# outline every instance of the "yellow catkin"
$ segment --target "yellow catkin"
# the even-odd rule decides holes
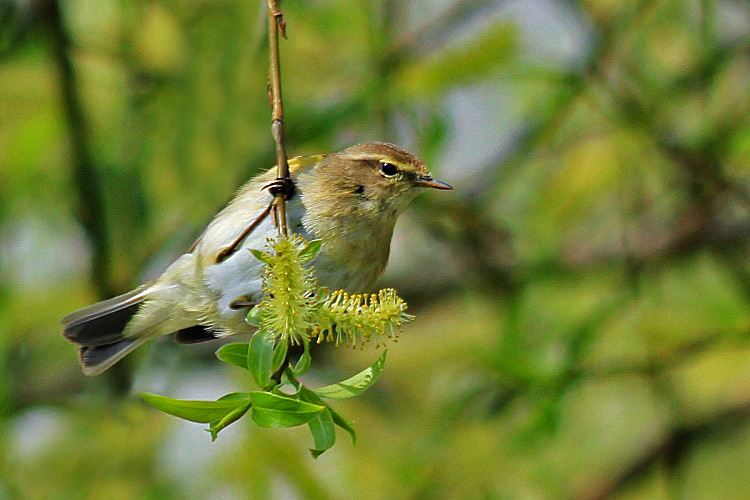
[[[271,333],[275,338],[295,344],[316,337],[318,344],[325,341],[354,348],[363,348],[371,339],[375,338],[375,347],[385,346],[386,338],[396,341],[404,323],[412,320],[413,316],[406,313],[407,306],[394,289],[384,289],[375,294],[350,294],[342,290],[330,293],[324,288],[318,289],[313,267],[309,265],[314,255],[306,250],[307,242],[297,234],[289,238],[281,238],[269,241],[270,252],[261,252],[258,257],[266,263],[264,275],[264,297],[258,306],[261,328]]]
[[[355,347],[359,344],[361,348],[374,337],[376,341],[376,346],[385,345],[385,339],[395,339],[403,324],[412,320],[413,316],[406,313],[407,304],[396,294],[394,289],[383,289],[378,294],[364,295],[351,295],[342,290],[331,293],[323,302],[320,307],[317,335],[319,341],[335,341],[336,346],[342,344]]]
[[[264,274],[264,297],[259,306],[261,310],[261,327],[282,340],[288,340],[293,344],[300,343],[302,337],[307,337],[308,333],[315,324],[314,311],[314,293],[316,282],[313,269],[307,265],[312,256],[304,254],[305,240],[297,234],[289,238],[268,241],[273,253],[264,253],[264,259],[267,263]]]

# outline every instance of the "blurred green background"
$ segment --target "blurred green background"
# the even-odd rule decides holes
[[[174,397],[210,399],[250,387],[249,376],[213,358],[217,345],[178,346],[166,338],[142,349],[104,376],[82,377],[73,347],[60,336],[59,318],[70,311],[131,288],[156,274],[182,252],[243,181],[274,162],[266,87],[267,65],[263,3],[238,0],[0,0],[0,498],[17,499],[343,499],[750,498],[750,76],[750,4],[743,0],[558,0],[284,1],[289,39],[281,44],[289,149],[292,155],[331,151],[365,140],[391,140],[417,153],[456,191],[422,195],[398,223],[389,269],[381,285],[396,286],[418,317],[390,350],[385,373],[369,393],[334,406],[354,422],[360,437],[355,447],[342,432],[335,448],[313,461],[307,429],[262,430],[244,420],[227,429],[213,445],[203,427],[167,416],[145,405],[136,394],[144,389]],[[350,375],[375,360],[377,351],[318,350],[307,385],[322,385]]]

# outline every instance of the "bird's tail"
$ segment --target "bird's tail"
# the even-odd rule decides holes
[[[146,297],[145,293],[146,285],[127,293],[92,305],[68,315],[62,319],[63,329],[63,335],[69,340],[79,345],[79,356],[84,375],[97,375],[106,370],[145,341],[147,337],[127,337],[122,334],[126,326],[136,313],[140,305]]]

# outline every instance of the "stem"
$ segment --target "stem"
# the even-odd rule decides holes
[[[274,191],[274,200],[272,204],[279,234],[288,237],[288,226],[286,214],[286,201],[292,196],[294,189],[289,170],[285,145],[285,137],[284,118],[281,85],[279,44],[279,31],[286,40],[286,25],[278,5],[278,0],[267,0],[268,25],[269,65],[269,94],[272,111],[271,131],[276,145],[277,169],[277,184],[280,188]],[[272,377],[278,385],[281,384],[282,375],[289,366],[289,351],[287,351],[286,357],[281,367]]]
[[[285,358],[280,368],[273,374],[272,373],[271,379],[275,381],[277,385],[281,385],[282,376],[289,365],[290,359],[290,352],[288,349]]]
[[[280,61],[278,44],[279,30],[286,39],[285,24],[277,4],[277,0],[267,0],[268,20],[269,66],[269,88],[272,111],[272,118],[271,131],[276,144],[277,168],[277,179],[287,186],[291,186],[291,180],[285,147],[285,137],[281,88]],[[286,217],[285,203],[290,195],[290,188],[279,190],[275,193],[274,208],[280,234],[288,237],[288,227]]]

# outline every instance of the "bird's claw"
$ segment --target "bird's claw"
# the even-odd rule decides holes
[[[268,189],[269,193],[275,197],[280,195],[284,197],[285,200],[289,200],[295,195],[295,185],[291,178],[277,178],[272,182],[264,186],[262,189]]]

